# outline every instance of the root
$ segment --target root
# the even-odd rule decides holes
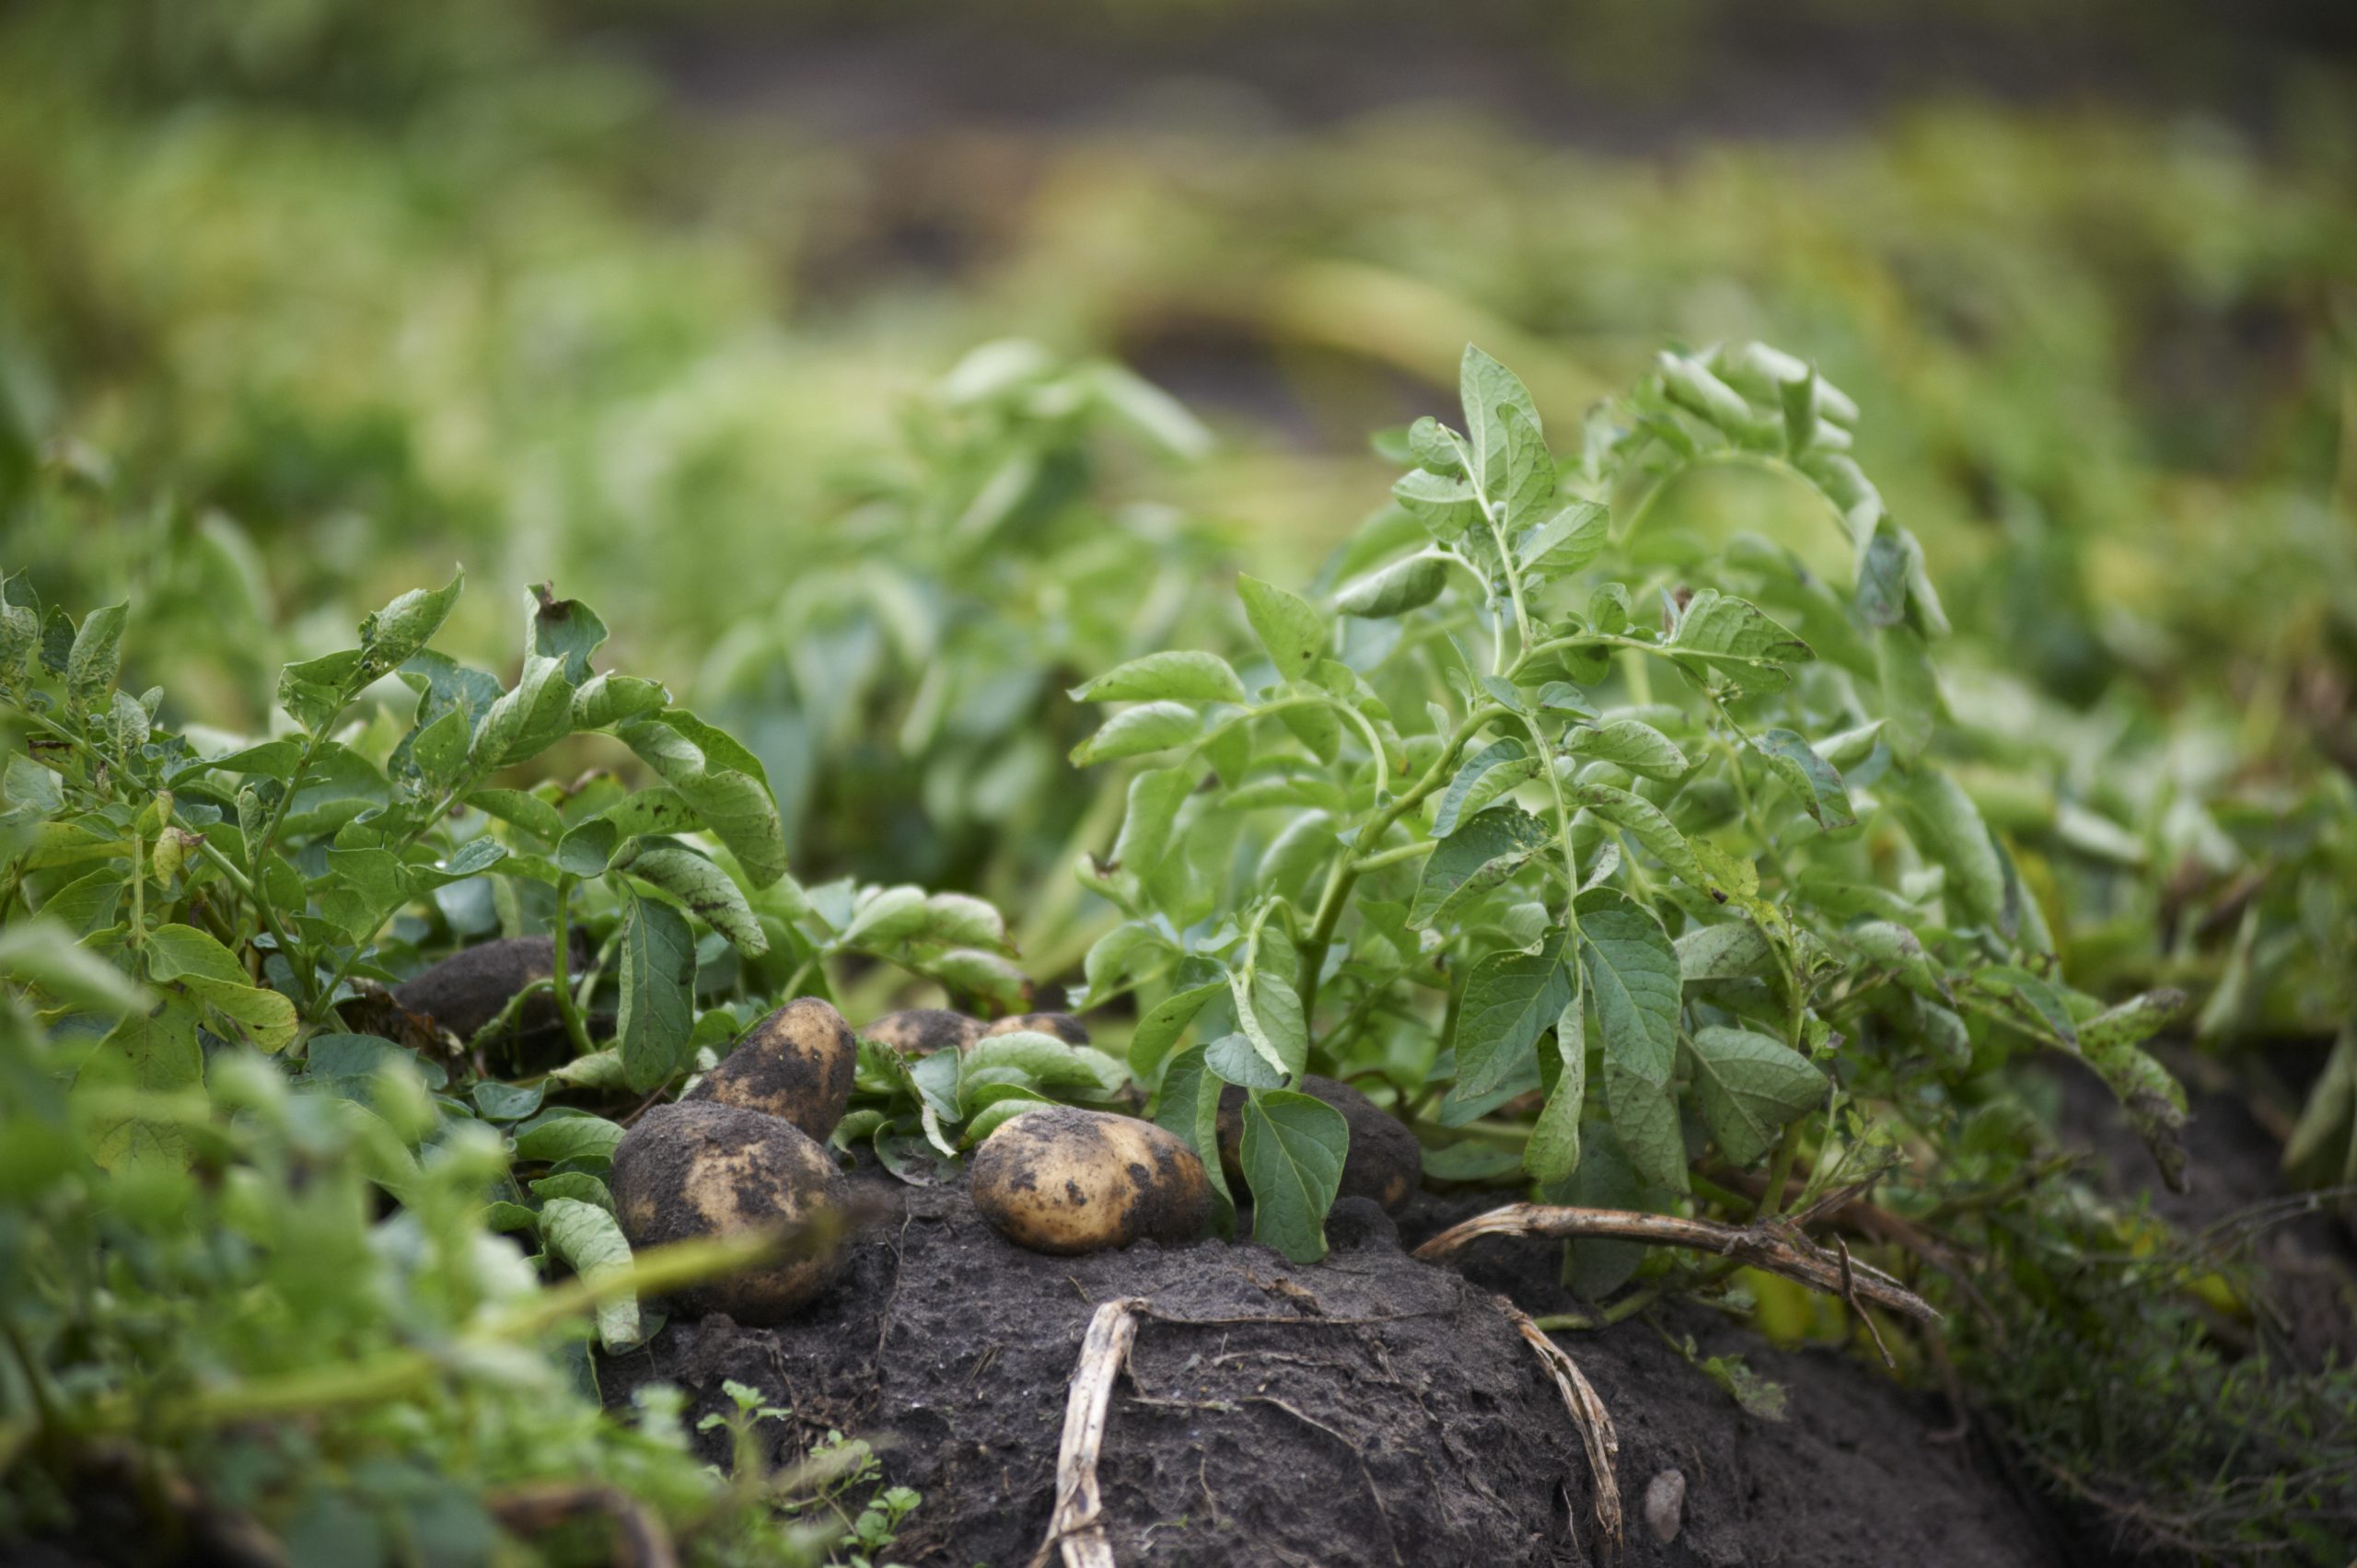
[[[1534,1351],[1557,1387],[1584,1444],[1595,1485],[1596,1519],[1610,1552],[1617,1555],[1623,1541],[1623,1516],[1615,1468],[1618,1452],[1617,1432],[1608,1411],[1571,1356],[1522,1311],[1501,1295],[1496,1303]]]
[[[1596,1237],[1710,1251],[1779,1274],[1831,1295],[1870,1301],[1929,1325],[1943,1321],[1940,1312],[1891,1276],[1860,1261],[1845,1262],[1787,1226],[1736,1226],[1702,1220],[1618,1210],[1514,1203],[1473,1217],[1436,1236],[1416,1249],[1414,1257],[1429,1261],[1444,1258],[1474,1240],[1487,1236]]]
[[[1097,1472],[1112,1388],[1135,1337],[1137,1323],[1148,1306],[1143,1298],[1123,1297],[1102,1304],[1091,1318],[1070,1385],[1057,1468],[1057,1500],[1048,1535],[1029,1566],[1042,1568],[1060,1549],[1063,1568],[1116,1568],[1116,1561],[1103,1528]]]

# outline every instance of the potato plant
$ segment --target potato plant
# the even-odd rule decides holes
[[[2110,1083],[2172,1175],[2183,1093],[2140,1045],[2174,1015],[2176,998],[2154,993],[2107,1010],[2060,974],[2045,913],[1944,757],[1946,719],[1933,649],[1949,630],[1920,549],[1849,454],[1859,411],[1846,395],[1784,354],[1747,345],[1661,357],[1655,372],[1553,451],[1524,384],[1475,347],[1463,356],[1461,429],[1427,417],[1380,443],[1408,471],[1312,597],[1245,576],[1237,590],[1259,651],[1240,665],[1202,650],[1153,653],[1100,674],[1074,694],[1119,707],[1074,754],[1081,764],[1138,760],[1119,838],[1080,875],[1128,917],[1087,955],[1089,1002],[1141,992],[1131,1065],[1159,1085],[1157,1117],[1218,1167],[1213,1127],[1223,1086],[1243,1086],[1241,1162],[1258,1237],[1314,1259],[1348,1142],[1341,1113],[1294,1086],[1309,1072],[1385,1083],[1433,1147],[1431,1173],[1474,1179],[1513,1168],[1561,1201],[1656,1208],[1681,1198],[1767,1216],[1785,1207],[1796,1166],[1807,1194],[1889,1167],[1910,1130],[2018,1048],[2076,1053]],[[1678,527],[1680,486],[1712,468],[1757,470],[1811,494],[1853,567],[1829,582],[1789,542],[1740,534],[1713,548]],[[1732,1191],[1767,1167],[1756,1201]]]

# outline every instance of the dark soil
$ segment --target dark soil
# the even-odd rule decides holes
[[[1069,1260],[1020,1251],[987,1228],[959,1185],[914,1190],[864,1172],[853,1188],[881,1194],[894,1216],[857,1238],[842,1283],[783,1327],[752,1330],[718,1316],[668,1325],[646,1350],[602,1365],[607,1400],[619,1406],[649,1380],[680,1384],[699,1414],[727,1410],[723,1379],[750,1383],[795,1413],[766,1430],[783,1460],[835,1427],[878,1443],[887,1477],[924,1494],[892,1552],[910,1563],[1024,1565],[1047,1531],[1066,1383],[1094,1307],[1130,1295],[1152,1303],[1113,1404],[1100,1476],[1111,1543],[1120,1563],[1422,1564],[1602,1563],[1588,1466],[1560,1397],[1494,1303],[1497,1291],[1538,1314],[1564,1306],[1550,1243],[1492,1241],[1468,1250],[1462,1273],[1409,1259],[1389,1219],[1370,1202],[1345,1199],[1329,1225],[1336,1249],[1322,1264],[1297,1268],[1258,1245],[1140,1246]],[[1791,1391],[1782,1424],[1748,1415],[1643,1323],[1562,1339],[1616,1416],[1630,1564],[1806,1562],[1824,1568],[2061,1563],[2045,1523],[1950,1427],[1947,1411],[1834,1351],[1782,1352],[1702,1311],[1666,1318],[1710,1353],[1737,1351]],[[1676,1469],[1686,1482],[1680,1532],[1666,1545],[1647,1531],[1643,1501],[1655,1478]],[[1480,1202],[1421,1198],[1405,1224],[1420,1236]],[[716,1430],[699,1438],[719,1460],[726,1437]]]

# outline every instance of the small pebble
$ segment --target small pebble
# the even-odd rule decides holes
[[[1671,1469],[1657,1473],[1648,1484],[1643,1502],[1643,1512],[1648,1527],[1658,1543],[1668,1544],[1678,1535],[1682,1525],[1682,1511],[1687,1484],[1681,1470]]]

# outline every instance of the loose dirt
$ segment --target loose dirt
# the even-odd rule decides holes
[[[913,1189],[863,1172],[853,1187],[880,1195],[889,1217],[855,1239],[842,1283],[783,1327],[752,1330],[718,1316],[668,1324],[646,1349],[601,1365],[606,1399],[618,1406],[651,1379],[683,1386],[696,1415],[727,1409],[723,1379],[751,1384],[795,1413],[763,1430],[782,1461],[833,1427],[878,1443],[887,1477],[924,1494],[892,1553],[905,1562],[1023,1568],[1046,1535],[1067,1381],[1093,1308],[1122,1295],[1151,1303],[1113,1402],[1099,1474],[1111,1547],[1120,1564],[1587,1564],[1613,1561],[1597,1531],[1588,1462],[1558,1391],[1495,1303],[1501,1291],[1535,1314],[1564,1308],[1552,1243],[1514,1240],[1479,1242],[1453,1269],[1415,1262],[1400,1248],[1482,1204],[1420,1197],[1399,1227],[1366,1200],[1343,1200],[1329,1222],[1332,1255],[1304,1268],[1253,1244],[1132,1248],[1067,1260],[1016,1249],[983,1225],[960,1185]],[[1736,1351],[1791,1392],[1784,1422],[1748,1415],[1643,1322],[1561,1337],[1619,1423],[1619,1483],[1630,1515],[1621,1562],[1635,1564],[1810,1563],[1824,1568],[2061,1564],[2047,1520],[2003,1482],[1939,1401],[1911,1395],[1836,1351],[1781,1352],[1707,1312],[1688,1309],[1664,1320],[1712,1353]],[[725,1434],[700,1437],[720,1460]]]

